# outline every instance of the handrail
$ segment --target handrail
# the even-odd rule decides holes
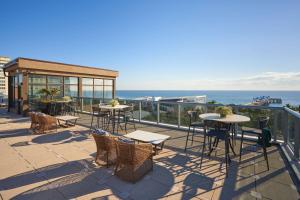
[[[263,106],[247,105],[229,104],[211,104],[207,103],[189,102],[174,102],[156,101],[151,101],[153,102],[162,104],[183,105],[195,105],[212,107],[221,106],[229,106],[233,108],[237,108],[252,109],[262,109],[277,110],[281,110],[285,107],[271,106]],[[122,101],[131,101],[139,103],[140,102],[152,102],[150,101],[145,100],[127,99],[119,99]],[[77,97],[80,99],[89,99],[98,100],[102,100],[101,98],[83,97]]]
[[[287,111],[287,112],[295,117],[300,119],[300,113],[297,112],[287,107],[284,107],[284,110]]]

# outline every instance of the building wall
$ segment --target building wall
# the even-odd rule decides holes
[[[0,56],[0,95],[3,94],[6,96],[8,95],[8,78],[4,76],[4,74],[3,69],[2,69],[4,65],[10,61],[10,58],[2,56]]]

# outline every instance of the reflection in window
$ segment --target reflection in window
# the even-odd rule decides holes
[[[85,85],[93,85],[93,79],[91,78],[82,78],[82,84]]]
[[[113,83],[113,80],[104,80],[104,85],[111,85],[112,87]]]
[[[29,78],[29,83],[32,84],[46,84],[46,76],[40,75],[30,75]]]
[[[77,97],[78,95],[78,86],[76,85],[65,85],[64,88],[64,96],[66,96]]]
[[[38,93],[40,90],[45,88],[45,86],[41,85],[30,85],[28,89],[29,89],[28,94],[29,92],[29,96],[34,97],[38,96],[39,94]]]
[[[103,85],[103,79],[94,79],[94,85]]]
[[[104,98],[105,100],[112,99],[113,95],[113,90],[112,86],[104,86]]]
[[[63,77],[55,76],[48,76],[47,78],[48,84],[62,84],[63,82]]]
[[[82,96],[85,97],[93,98],[93,86],[84,86],[83,84],[82,89]]]
[[[94,86],[94,98],[101,98],[102,100],[103,96],[103,86]]]
[[[64,84],[78,84],[78,78],[76,77],[64,77]]]

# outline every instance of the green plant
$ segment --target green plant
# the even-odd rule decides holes
[[[38,94],[41,94],[42,95],[47,99],[50,94],[50,91],[48,89],[44,88],[42,90],[41,88],[38,92]]]
[[[53,100],[53,97],[58,95],[60,91],[60,90],[56,88],[52,88],[51,90],[50,88],[50,92],[49,90],[51,100]]]
[[[231,107],[227,106],[219,106],[215,108],[215,112],[220,114],[221,117],[227,117],[225,116],[229,115],[233,114],[232,109]]]
[[[119,105],[119,103],[117,99],[113,99],[110,101],[110,105],[113,107],[114,107],[118,105]]]

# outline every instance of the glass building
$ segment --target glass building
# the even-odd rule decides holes
[[[18,58],[4,65],[5,76],[8,76],[8,111],[24,115],[28,112],[31,100],[39,97],[39,91],[42,89],[48,89],[57,88],[58,90],[56,97],[70,96],[71,97],[84,100],[89,99],[97,100],[97,102],[109,102],[115,95],[115,89],[116,79],[118,75],[117,71],[99,68],[89,67],[84,66],[67,64],[55,62],[23,58]]]

